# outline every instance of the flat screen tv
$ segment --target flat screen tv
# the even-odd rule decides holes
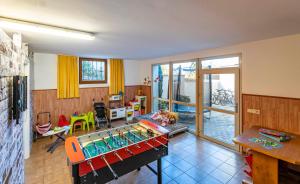
[[[27,109],[27,77],[25,76],[14,76],[13,79],[13,109],[12,107],[13,113],[13,119],[16,120],[16,123],[19,124],[20,114]]]

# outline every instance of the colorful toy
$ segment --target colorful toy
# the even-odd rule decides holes
[[[281,145],[280,143],[275,141],[269,140],[263,137],[258,137],[260,138],[250,138],[249,141],[252,142],[262,145],[264,148],[269,149],[274,149],[282,147],[282,143]]]
[[[178,118],[176,113],[172,112],[163,111],[159,111],[155,113],[151,116],[151,120],[152,119],[161,123],[161,126],[165,126],[169,124],[174,124]]]
[[[286,134],[286,133],[273,130],[262,128],[260,128],[259,131],[260,134],[274,140],[279,142],[283,142],[287,141],[291,139],[291,137]]]
[[[283,132],[281,132],[277,131],[264,128],[260,128],[259,131],[259,132],[270,135],[280,137],[285,136],[287,135]]]
[[[269,138],[278,142],[285,142],[290,140],[292,138],[289,136],[279,136],[281,137],[274,136],[260,132],[258,133],[264,136]]]
[[[70,125],[71,124],[67,121],[65,116],[64,115],[60,115],[59,118],[58,127],[61,127]]]

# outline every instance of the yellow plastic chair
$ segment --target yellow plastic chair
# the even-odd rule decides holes
[[[89,127],[91,122],[93,128],[95,128],[95,124],[94,113],[93,112],[89,112],[87,113],[88,119],[88,121],[85,125],[84,123],[84,128],[86,124],[87,126],[87,128],[89,132]]]

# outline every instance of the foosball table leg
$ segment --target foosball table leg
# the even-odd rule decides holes
[[[157,161],[157,177],[158,181],[157,179],[158,182],[156,183],[161,184],[162,184],[162,166],[161,159],[160,157]]]

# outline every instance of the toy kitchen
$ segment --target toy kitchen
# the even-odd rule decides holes
[[[107,116],[109,120],[109,121],[117,119],[125,118],[126,116],[126,109],[123,104],[122,96],[120,95],[110,95],[108,101],[108,105],[109,103],[107,110]]]

